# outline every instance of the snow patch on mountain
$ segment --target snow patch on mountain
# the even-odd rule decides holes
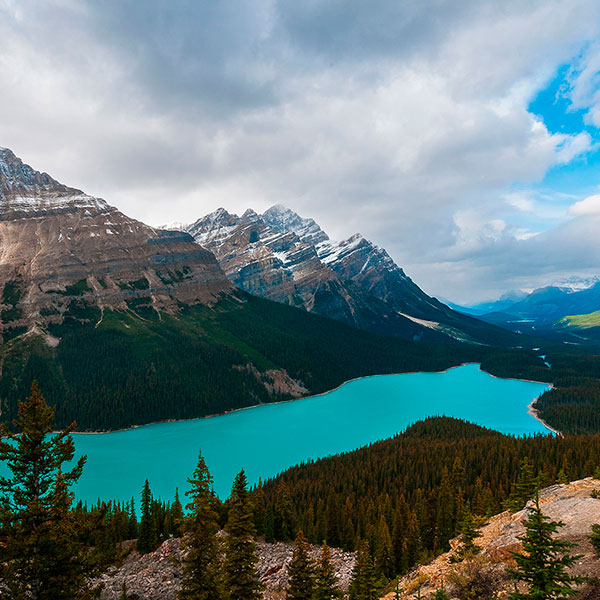
[[[556,287],[568,293],[579,292],[591,288],[599,282],[600,282],[600,276],[582,277],[573,276],[565,279],[560,280],[554,283],[552,287]]]

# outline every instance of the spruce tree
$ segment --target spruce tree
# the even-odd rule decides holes
[[[289,581],[286,596],[286,600],[312,600],[315,587],[314,570],[312,563],[310,559],[308,546],[301,530],[296,537],[294,551],[292,559],[288,568],[288,577]]]
[[[32,386],[31,396],[19,405],[18,418],[14,423],[17,432],[11,432],[5,425],[0,425],[0,461],[4,461],[10,472],[10,476],[0,478],[0,579],[3,583],[2,600],[77,600],[93,597],[96,592],[89,587],[88,578],[93,572],[88,562],[89,554],[79,541],[77,515],[72,509],[72,495],[70,488],[81,476],[86,458],[81,456],[70,470],[63,470],[63,465],[74,458],[75,450],[72,434],[76,423],[53,435],[55,410],[46,403],[35,381]]]
[[[453,557],[451,558],[451,562],[459,562],[478,553],[482,549],[474,543],[475,539],[482,535],[477,530],[473,516],[470,511],[466,511],[461,526],[462,537],[460,546]]]
[[[168,518],[169,526],[168,524],[169,534],[175,537],[181,537],[183,534],[183,528],[184,518],[182,506],[180,501],[178,489],[176,489],[174,502],[170,506]]]
[[[243,469],[234,479],[229,505],[228,521],[225,528],[228,535],[225,541],[225,551],[224,570],[227,595],[232,600],[261,600],[263,587],[260,581],[256,567],[258,560],[256,550],[254,516],[250,496],[247,487],[247,480]]]
[[[374,566],[368,542],[362,541],[359,546],[356,557],[356,561],[350,584],[349,600],[376,600],[378,597],[378,589]]]
[[[528,457],[524,457],[521,463],[519,476],[517,482],[513,484],[510,494],[504,504],[505,508],[512,512],[516,512],[524,508],[528,500],[532,498],[537,488],[537,483],[534,475],[533,468],[529,461]]]
[[[592,524],[591,528],[593,533],[588,538],[593,547],[597,554],[600,554],[600,524]]]
[[[138,524],[136,515],[135,510],[135,502],[132,496],[129,506],[129,512],[128,527],[127,538],[131,540],[133,539],[137,539],[138,535]]]
[[[323,543],[320,560],[315,570],[315,587],[313,596],[314,600],[333,600],[338,598],[342,598],[343,594],[337,584],[337,578],[335,574],[333,565],[331,561],[331,552],[327,544]]]
[[[148,480],[146,479],[142,490],[141,509],[141,515],[139,527],[139,533],[136,546],[137,550],[142,554],[150,553],[155,549],[158,542],[158,535],[155,521],[152,509],[153,504],[151,491]]]
[[[292,539],[294,534],[293,517],[293,506],[290,495],[289,489],[285,482],[281,482],[277,489],[274,518],[275,522],[275,538],[281,541],[288,541]]]
[[[212,477],[200,452],[198,462],[192,478],[188,479],[191,489],[185,494],[191,499],[186,507],[190,514],[187,520],[188,524],[189,534],[184,543],[187,553],[184,561],[182,586],[178,594],[179,600],[221,600],[224,596],[219,559],[219,547],[216,535],[219,529],[217,508],[218,502],[212,489]]]
[[[395,569],[394,560],[394,555],[391,536],[383,514],[381,513],[376,536],[375,559],[376,572],[379,578],[390,579],[394,574]]]
[[[517,581],[525,583],[528,587],[527,592],[516,591],[509,595],[509,600],[566,600],[577,592],[573,588],[574,584],[583,583],[585,578],[568,575],[567,571],[581,556],[570,555],[568,551],[573,545],[572,543],[555,539],[554,534],[564,523],[552,521],[542,513],[539,503],[539,496],[536,494],[534,507],[529,510],[529,516],[524,525],[527,532],[519,538],[523,545],[523,553],[512,553],[517,565],[515,569],[509,570],[509,574]]]

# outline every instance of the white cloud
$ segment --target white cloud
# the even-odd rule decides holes
[[[585,154],[593,145],[589,134],[553,134],[526,109],[533,94],[551,78],[557,66],[583,51],[581,65],[572,79],[572,101],[593,109],[596,47],[585,46],[600,34],[600,4],[594,0],[499,2],[433,0],[419,3],[388,0],[333,2],[327,1],[249,0],[231,4],[120,0],[100,3],[63,1],[51,3],[0,1],[0,143],[62,181],[103,197],[133,216],[155,223],[192,220],[221,205],[237,212],[280,202],[316,219],[337,238],[360,231],[382,245],[427,289],[450,297],[465,287],[489,290],[500,272],[497,256],[536,233],[519,220],[533,211],[557,220],[560,209],[541,199],[507,198],[506,186],[538,182],[549,169]],[[439,262],[455,265],[439,271]]]
[[[600,215],[600,194],[595,194],[575,203],[570,207],[569,212],[570,215],[575,217],[579,216]]]
[[[573,109],[586,110],[586,121],[590,124],[596,127],[600,127],[600,42],[595,42],[585,51],[571,69],[569,86],[564,93],[571,100]]]

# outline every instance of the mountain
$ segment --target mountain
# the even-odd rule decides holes
[[[475,342],[516,345],[516,338],[498,328],[489,326],[473,318],[459,313],[424,293],[391,258],[387,252],[358,233],[340,242],[332,241],[313,219],[303,218],[288,208],[276,204],[261,215],[249,209],[240,217],[221,208],[185,228],[199,244],[213,252],[230,281],[237,287],[253,294],[335,319],[357,328],[414,339],[439,340],[455,339]]]
[[[47,174],[36,171],[24,163],[9,150],[2,147],[0,155],[0,285],[2,292],[1,332],[3,342],[35,326],[44,327],[63,322],[65,318],[79,318],[73,311],[81,313],[92,307],[144,311],[176,311],[179,302],[212,304],[233,290],[211,253],[201,248],[185,233],[156,230],[123,214],[102,200],[61,184]]]
[[[489,304],[490,312],[478,315],[480,319],[519,332],[562,338],[577,343],[584,341],[589,332],[580,337],[578,330],[593,327],[585,316],[600,310],[600,281],[596,278],[579,279],[573,278],[534,290],[516,301],[510,302],[501,301]],[[568,319],[564,317],[579,316],[583,318]],[[582,322],[587,325],[579,327]]]
[[[448,305],[455,310],[467,314],[478,316],[495,312],[501,312],[505,309],[513,305],[526,297],[528,293],[518,290],[520,291],[512,291],[502,295],[499,299],[466,306],[455,304],[451,302],[447,302]]]
[[[266,402],[289,399],[329,390],[349,379],[371,374],[423,370],[438,370],[467,361],[481,360],[489,354],[485,348],[463,344],[423,344],[370,333],[294,308],[255,297],[233,287],[211,252],[199,246],[187,232],[157,230],[125,215],[104,201],[69,187],[21,162],[9,149],[0,149],[0,314],[2,342],[0,346],[0,419],[10,424],[17,414],[17,403],[27,395],[34,378],[56,410],[57,427],[77,420],[79,430],[107,430],[162,420],[198,417]],[[326,242],[324,234],[311,223],[303,223],[303,240]],[[338,249],[336,261],[355,269],[343,256],[366,244],[359,240]],[[305,242],[296,249],[310,252],[311,246]],[[301,239],[294,232],[279,236]],[[337,280],[329,275],[333,287]]]

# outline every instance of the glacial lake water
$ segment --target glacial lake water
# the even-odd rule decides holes
[[[153,494],[167,500],[172,498],[177,487],[181,495],[187,489],[186,480],[193,473],[200,448],[215,481],[215,490],[223,500],[227,497],[235,474],[243,467],[251,483],[273,476],[286,468],[306,460],[351,450],[394,435],[416,421],[428,416],[445,415],[464,419],[508,434],[523,435],[549,431],[527,412],[527,405],[549,387],[545,384],[516,380],[495,378],[481,371],[477,365],[470,364],[439,373],[416,373],[368,377],[352,381],[329,393],[285,403],[263,405],[215,417],[150,425],[119,432],[75,435],[77,455],[86,454],[88,458],[83,475],[75,489],[77,498],[94,503],[98,498],[124,500],[139,498],[144,479],[148,478]]]

